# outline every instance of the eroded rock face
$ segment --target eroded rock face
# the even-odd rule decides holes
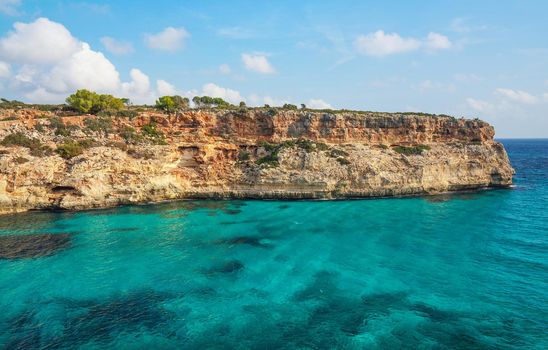
[[[170,116],[151,111],[141,113],[133,119],[114,118],[114,131],[108,136],[98,133],[92,136],[98,144],[67,160],[55,154],[35,156],[25,147],[0,147],[0,213],[6,213],[38,209],[79,209],[103,207],[125,204],[188,198],[332,198],[390,196],[433,193],[511,184],[513,171],[503,146],[493,140],[493,127],[483,121],[437,116],[347,112],[337,113],[251,109],[246,111],[192,111]],[[49,131],[37,132],[34,126],[44,122],[44,118],[33,118],[33,113],[21,113],[25,117],[0,126],[0,139],[13,132],[22,132],[54,147],[63,139]],[[141,127],[152,122],[166,135],[166,145],[141,144],[113,147],[124,141],[118,133],[125,127],[132,126],[138,132]],[[84,126],[83,119],[91,116],[65,118],[65,124]],[[401,153],[401,147],[414,147],[419,145],[424,148],[420,152]],[[75,139],[89,137],[81,131],[75,131]]]

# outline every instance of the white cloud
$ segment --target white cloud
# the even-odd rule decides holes
[[[538,98],[524,91],[508,89],[501,88],[497,88],[499,89],[496,89],[496,93],[504,97],[517,102],[527,104],[533,104],[537,102],[538,102]]]
[[[185,39],[191,35],[183,28],[166,27],[163,31],[156,34],[145,34],[144,39],[145,43],[149,48],[173,52],[183,47]]]
[[[425,46],[427,50],[431,50],[450,49],[452,46],[452,44],[448,37],[445,36],[437,33],[431,32],[430,32],[427,37],[424,43],[424,47]]]
[[[452,44],[448,37],[434,32],[430,32],[427,37],[423,40],[415,38],[404,38],[396,33],[388,33],[381,30],[372,33],[358,36],[354,42],[355,49],[360,53],[365,55],[379,57],[419,50],[422,48],[428,51],[432,51],[451,48]]]
[[[115,67],[102,53],[91,50],[87,43],[82,43],[80,50],[61,60],[52,67],[50,71],[44,73],[38,79],[41,86],[53,92],[65,92],[75,90],[79,88],[85,88],[100,92],[109,92],[116,91],[120,82],[119,74]]]
[[[236,104],[244,100],[241,95],[238,91],[222,87],[219,86],[213,83],[208,83],[203,86],[203,95],[214,97],[219,97],[233,104]]]
[[[137,103],[151,103],[157,96],[157,91],[151,87],[149,76],[135,68],[130,71],[130,80],[122,83],[118,70],[101,52],[93,50],[88,44],[73,37],[63,25],[43,18],[31,23],[16,23],[13,31],[0,39],[0,56],[7,61],[0,64],[1,75],[7,75],[12,69],[14,77],[10,79],[8,88],[13,92],[19,93],[31,102],[61,102],[69,94],[78,89],[86,88],[101,93],[108,93],[126,97]],[[160,89],[166,89],[168,82],[157,84]],[[50,44],[54,49],[46,48]]]
[[[166,95],[170,96],[175,95],[177,94],[177,90],[175,86],[164,80],[160,80],[162,79],[156,81],[158,94],[160,96],[166,96]]]
[[[8,61],[14,61],[18,63],[43,64],[54,63],[82,49],[81,42],[74,38],[66,28],[61,24],[53,22],[46,18],[40,18],[30,24],[18,22],[14,24],[14,30],[10,32],[0,40],[0,57]]]
[[[307,104],[308,107],[314,109],[332,109],[333,107],[328,103],[321,99],[310,99]]]
[[[355,42],[355,46],[358,52],[371,56],[382,56],[416,50],[420,47],[420,43],[418,40],[411,38],[403,38],[396,33],[390,33],[386,35],[384,31],[380,30],[378,32],[358,36]]]
[[[543,96],[544,101],[548,101],[548,93],[544,93]]]
[[[108,37],[102,37],[100,40],[103,46],[104,46],[106,50],[114,54],[121,55],[130,53],[134,51],[133,45],[129,42],[119,41],[113,38],[106,36]]]
[[[5,62],[0,61],[0,78],[6,78],[10,76],[11,74],[11,68],[9,64]]]
[[[485,101],[472,98],[467,98],[466,101],[468,105],[468,106],[477,111],[482,112],[489,112],[493,110],[494,106],[490,103]]]
[[[148,76],[138,69],[134,68],[130,72],[131,82],[122,83],[122,87],[121,89],[124,94],[133,97],[133,100],[143,100],[149,97],[154,98],[150,89],[150,80]]]
[[[17,9],[21,3],[21,0],[0,0],[0,13],[6,14],[7,15],[14,16],[18,14],[18,10]]]
[[[274,68],[270,63],[265,55],[255,54],[249,54],[243,53],[241,56],[243,62],[246,68],[249,70],[257,72],[264,74],[271,74],[275,72]]]
[[[231,67],[227,64],[221,64],[219,67],[219,72],[224,75],[227,75],[231,73]]]

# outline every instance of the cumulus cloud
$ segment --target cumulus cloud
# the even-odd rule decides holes
[[[222,87],[217,85],[213,83],[208,83],[203,86],[202,90],[204,95],[221,98],[233,104],[236,104],[244,100],[240,93],[238,91],[227,88]]]
[[[313,109],[332,109],[333,107],[328,103],[321,99],[310,99],[307,104],[307,106]]]
[[[8,61],[14,61],[19,63],[36,64],[43,64],[54,63],[69,56],[82,49],[82,43],[75,39],[63,25],[52,21],[46,18],[39,18],[35,22],[29,23],[24,23],[18,22],[14,24],[14,30],[10,32],[0,40],[0,57]]]
[[[257,72],[263,74],[271,74],[275,72],[274,68],[270,63],[265,55],[255,54],[251,54],[243,53],[241,56],[243,62],[245,66],[248,70]]]
[[[119,41],[113,38],[106,36],[107,37],[102,37],[100,40],[105,49],[110,52],[119,55],[126,54],[130,53],[134,51],[133,45],[129,42]]]
[[[116,90],[120,81],[119,74],[115,67],[102,53],[91,50],[90,46],[86,43],[81,43],[81,49],[61,60],[52,67],[50,71],[43,74],[39,79],[40,85],[51,91],[58,92],[63,92],[75,90],[82,87],[101,92],[117,91]]]
[[[425,39],[409,38],[405,38],[396,33],[387,33],[380,30],[373,33],[358,36],[354,41],[354,45],[357,52],[369,56],[383,57],[384,56],[414,51],[418,50],[422,48],[428,51],[432,51],[451,48],[452,44],[448,37],[431,31]]]
[[[497,94],[513,101],[526,104],[533,104],[537,102],[538,102],[538,98],[524,91],[501,88],[499,88],[495,90]]]
[[[101,52],[93,50],[90,45],[75,38],[63,25],[44,18],[41,18],[31,23],[16,23],[13,30],[0,39],[0,59],[4,60],[0,66],[0,75],[10,74],[14,76],[9,80],[9,87],[11,91],[18,92],[31,102],[62,102],[66,96],[78,89],[84,88],[96,91],[100,93],[109,93],[130,98],[133,102],[142,103],[150,103],[156,98],[157,92],[151,86],[149,77],[140,70],[135,68],[130,71],[130,80],[122,83],[118,70]]]
[[[21,0],[0,0],[0,13],[6,14],[7,15],[14,16],[18,14],[18,8],[21,3]]]
[[[157,90],[159,95],[162,96],[168,95],[170,96],[175,95],[177,94],[177,90],[175,86],[164,80],[159,79],[161,80],[157,80],[156,85],[157,83]]]
[[[173,52],[176,51],[184,46],[184,40],[190,36],[190,33],[183,28],[166,27],[163,31],[156,34],[145,34],[144,39],[145,43],[149,48],[153,49]]]
[[[221,64],[219,67],[219,72],[224,75],[227,75],[231,73],[231,67],[227,64]]]

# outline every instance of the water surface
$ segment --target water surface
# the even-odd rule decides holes
[[[548,140],[504,140],[516,172],[516,189],[416,198],[340,201],[194,201],[73,213],[34,213],[0,217],[0,349],[105,349],[202,349],[206,348],[273,349],[315,348],[378,349],[420,348],[431,349],[539,349],[548,348]]]

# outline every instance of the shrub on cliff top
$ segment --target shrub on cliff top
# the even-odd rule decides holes
[[[96,114],[102,111],[116,111],[122,109],[127,99],[117,98],[111,95],[105,94],[99,94],[85,89],[81,89],[67,98],[66,102],[70,108],[78,112]]]
[[[288,110],[296,110],[299,108],[295,105],[286,103],[287,104],[284,104],[282,108]]]
[[[68,139],[62,144],[58,145],[56,151],[62,158],[69,159],[82,154],[85,149],[92,147],[96,144],[92,139],[87,139],[76,141]]]
[[[10,134],[4,137],[0,144],[4,146],[19,146],[24,147],[29,149],[32,156],[39,157],[46,156],[51,154],[51,149],[48,147],[41,144],[39,140],[25,136],[22,132],[18,132],[16,133]]]
[[[84,148],[78,143],[73,141],[70,141],[63,144],[57,146],[56,152],[63,158],[68,159],[72,158],[79,155],[83,153]]]
[[[88,133],[95,132],[101,132],[106,136],[113,131],[112,119],[110,117],[106,116],[97,117],[91,117],[84,119],[84,123],[86,127],[85,131]]]
[[[49,128],[50,128],[54,130],[54,134],[58,136],[66,136],[64,137],[70,136],[73,131],[78,129],[80,128],[76,125],[67,125],[63,122],[61,118],[58,117],[54,117],[49,119]]]

